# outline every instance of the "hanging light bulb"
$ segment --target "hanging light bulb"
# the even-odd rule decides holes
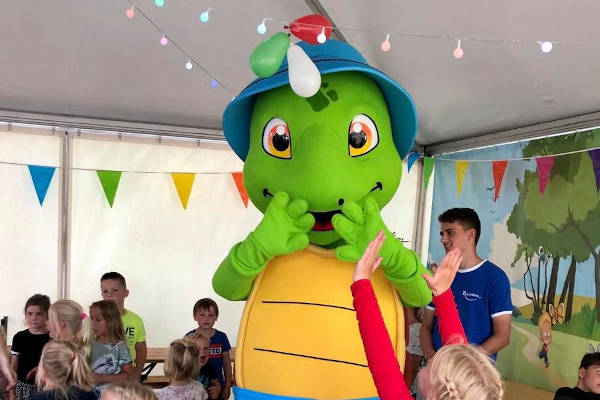
[[[188,60],[186,64],[185,65],[185,66],[187,70],[191,70],[193,66],[191,62],[191,59],[188,58]]]
[[[322,44],[323,42],[324,44],[327,39],[325,32],[325,27],[323,27],[321,32],[317,37],[317,41]]]
[[[163,7],[164,5],[164,0],[155,0],[155,5],[159,7]]]
[[[209,13],[211,9],[210,7],[209,9],[208,9],[200,14],[200,18],[201,22],[206,23],[209,21]]]
[[[160,38],[160,43],[161,45],[166,46],[168,44],[168,40],[164,34],[163,35],[161,39]]]
[[[538,43],[540,46],[540,48],[543,53],[548,53],[552,51],[553,46],[552,42],[546,41],[540,42],[542,41],[538,41]]]
[[[454,49],[453,54],[454,58],[459,59],[460,59],[463,57],[464,53],[463,49],[461,47],[461,39],[458,39],[458,43],[456,48]]]
[[[132,7],[126,10],[126,16],[130,19],[134,18],[135,15],[134,10],[135,6],[132,6]]]
[[[212,79],[211,84],[211,85],[213,88],[217,88],[219,85],[218,81],[214,79]]]
[[[263,19],[261,24],[257,26],[257,32],[262,35],[263,34],[265,34],[267,30],[265,23],[265,20],[267,19]]]
[[[389,41],[390,34],[387,34],[386,38],[381,44],[381,50],[385,52],[387,52],[391,49],[391,45]]]

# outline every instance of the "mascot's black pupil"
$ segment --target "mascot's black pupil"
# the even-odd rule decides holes
[[[367,140],[367,136],[365,132],[363,131],[359,131],[361,132],[352,132],[349,136],[349,142],[350,146],[356,149],[360,149],[361,148],[366,144]]]
[[[289,146],[289,137],[285,135],[275,134],[273,137],[273,144],[274,148],[278,151],[285,151]]]

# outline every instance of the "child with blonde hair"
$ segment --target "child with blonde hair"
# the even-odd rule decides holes
[[[90,319],[84,312],[82,307],[76,302],[72,300],[58,300],[50,306],[49,313],[49,325],[50,337],[56,340],[64,340],[72,342],[88,362],[91,355],[91,324]]]
[[[91,368],[94,375],[94,379],[98,385],[98,389],[102,389],[106,384],[129,379],[134,375],[134,372],[125,336],[120,312],[116,303],[111,300],[103,300],[92,303],[90,307],[90,316],[92,323],[92,328],[95,338],[92,342],[91,363]]]
[[[32,400],[96,400],[96,395],[93,391],[94,382],[86,359],[78,350],[75,344],[69,341],[53,340],[44,347],[38,368],[36,378],[36,382],[44,391],[36,395]]]
[[[17,400],[27,400],[34,396],[38,391],[35,382],[35,375],[44,345],[50,340],[48,328],[48,315],[50,304],[50,300],[48,296],[39,294],[35,294],[27,300],[24,310],[25,318],[28,329],[16,333],[13,338],[11,350],[11,364],[17,375],[17,383],[14,390]]]
[[[189,339],[195,343],[199,350],[200,370],[199,374],[196,380],[202,384],[210,399],[215,400],[219,399],[221,394],[222,388],[218,380],[218,375],[213,366],[208,362],[210,353],[210,339],[203,335],[197,332],[195,332],[190,335],[186,336],[185,339]]]
[[[133,381],[123,381],[108,385],[102,392],[101,400],[158,400],[156,395],[152,389],[137,382]]]
[[[420,372],[418,385],[420,394],[427,400],[499,400],[503,398],[501,377],[490,361],[489,356],[479,349],[467,344],[467,339],[462,326],[450,287],[462,260],[460,249],[453,249],[447,253],[433,276],[427,275],[423,276],[432,292],[437,315],[439,319],[439,329],[444,345]],[[352,292],[360,331],[369,367],[381,400],[407,400],[413,399],[406,385],[381,314],[370,279],[373,272],[383,260],[377,255],[385,238],[381,230],[375,239],[370,243],[356,266],[353,276]]]
[[[169,353],[164,368],[165,375],[171,379],[170,385],[162,389],[158,393],[159,400],[207,400],[208,396],[202,384],[194,379],[198,376],[200,369],[200,358],[199,350],[195,343],[188,339],[179,339],[171,342]]]

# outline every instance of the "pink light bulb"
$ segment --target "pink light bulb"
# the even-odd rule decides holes
[[[126,16],[130,19],[134,18],[135,15],[134,10],[134,6],[132,6],[132,7],[126,10]]]
[[[387,34],[385,41],[384,40],[381,44],[381,50],[385,52],[387,52],[391,49],[391,45],[389,41],[389,34]]]
[[[459,38],[457,47],[455,48],[453,52],[453,56],[457,59],[461,59],[463,57],[464,53],[463,49],[460,47],[461,43],[461,41]]]
[[[160,40],[161,45],[166,46],[168,44],[168,40],[164,34]]]

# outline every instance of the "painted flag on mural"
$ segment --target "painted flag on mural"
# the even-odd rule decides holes
[[[55,167],[28,165],[28,167],[36,192],[39,202],[40,206],[42,206],[54,173],[56,168]]]
[[[502,160],[498,161],[492,161],[493,173],[494,185],[495,189],[494,202],[498,199],[506,168],[507,168],[508,162],[507,160]]]
[[[171,176],[174,183],[182,205],[184,209],[188,209],[187,208],[189,197],[191,192],[195,177],[195,173],[171,173]]]

